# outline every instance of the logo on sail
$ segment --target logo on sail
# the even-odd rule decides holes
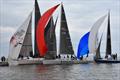
[[[25,32],[25,31],[21,29],[21,30],[15,33],[12,37],[10,41],[11,44],[15,47],[19,44],[21,44],[21,42],[23,39],[23,37],[22,37]]]

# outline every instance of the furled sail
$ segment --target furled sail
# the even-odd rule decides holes
[[[96,46],[97,42],[95,41],[97,41],[97,37],[98,31],[99,29],[106,17],[106,15],[102,16],[101,18],[97,20],[95,24],[93,25],[89,35],[89,43],[88,41],[89,45],[88,43],[89,51],[91,53],[96,53]]]
[[[32,43],[31,38],[32,40],[31,35],[31,26],[32,16],[32,12],[31,12],[27,19],[25,21],[21,27],[20,25],[20,27],[17,31],[16,33],[15,31],[15,33],[10,40],[10,49],[9,53],[10,51],[8,58],[9,59],[15,59],[16,60],[17,59],[19,55],[25,56],[29,56],[29,55],[32,50]]]
[[[88,45],[88,41],[90,32],[89,32],[85,34],[80,40],[78,48],[77,57],[79,60],[80,58],[80,57],[89,53]]]
[[[37,42],[38,50],[40,54],[40,56],[45,56],[45,52],[46,53],[48,49],[45,41],[44,34],[44,30],[46,26],[50,19],[50,18],[55,10],[56,10],[59,5],[59,4],[51,8],[44,13],[39,20],[37,27],[36,34],[36,38]]]
[[[108,21],[107,32],[107,36],[106,49],[106,56],[111,55],[112,50],[111,49],[111,39],[110,26],[110,11],[108,14]]]
[[[57,21],[57,18],[55,24],[54,26],[54,24],[53,17],[51,17],[48,23],[48,24],[45,29],[45,40],[47,44],[48,50],[45,56],[46,59],[55,59],[56,57],[57,50],[56,49],[56,40],[55,29]]]
[[[38,22],[41,16],[39,6],[37,0],[35,0],[35,28],[34,32],[35,30],[35,34],[34,47],[34,56],[35,58],[40,57],[39,54],[37,45],[36,38],[36,31]]]
[[[59,54],[68,54],[73,55],[74,53],[71,40],[68,27],[66,19],[65,12],[63,6],[63,4],[61,4],[61,16],[60,29],[60,47]]]

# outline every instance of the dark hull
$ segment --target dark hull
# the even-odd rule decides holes
[[[97,63],[120,63],[120,60],[107,60],[99,59],[94,61]]]
[[[8,66],[9,65],[8,62],[0,62],[0,66]]]

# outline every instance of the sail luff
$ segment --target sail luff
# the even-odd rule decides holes
[[[107,35],[106,48],[106,56],[109,55],[111,55],[111,51],[112,53],[111,48],[111,38],[110,25],[110,11],[108,14],[108,22],[107,31]]]
[[[34,57],[37,57],[35,58],[40,57],[38,50],[38,48],[36,40],[36,31],[38,22],[41,16],[39,6],[37,0],[35,0],[35,23],[34,27],[35,25],[34,32],[35,32],[34,39],[35,39],[34,42]]]
[[[59,53],[60,54],[68,54],[73,55],[74,53],[71,40],[69,32],[67,23],[65,13],[63,6],[63,4],[61,4],[61,15],[60,28],[60,45],[59,50],[60,48]]]

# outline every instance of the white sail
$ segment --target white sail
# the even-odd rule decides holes
[[[17,60],[18,56],[19,56],[20,52],[24,52],[20,50],[23,50],[24,45],[23,47],[24,44],[22,44],[26,42],[25,38],[26,39],[29,40],[25,37],[28,35],[26,35],[28,30],[28,32],[29,32],[28,28],[29,30],[29,27],[31,27],[30,24],[32,16],[32,12],[31,12],[27,19],[25,21],[22,25],[21,27],[20,25],[20,27],[15,33],[12,37],[10,41],[10,47],[9,51],[10,49],[8,59],[11,60]],[[30,29],[31,29],[32,28],[30,28]],[[27,51],[27,50],[26,49],[26,51]]]
[[[96,46],[97,42],[95,41],[97,41],[97,37],[98,31],[100,27],[105,19],[107,15],[102,16],[100,19],[98,19],[94,25],[93,24],[91,31],[90,29],[89,41],[88,45],[89,49],[89,52],[92,53],[96,53]]]

